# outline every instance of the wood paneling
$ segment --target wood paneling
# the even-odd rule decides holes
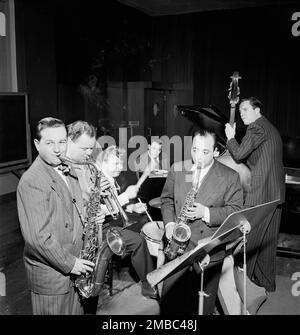
[[[193,27],[190,22],[190,17],[186,16],[175,16],[173,17],[153,18],[153,27],[152,42],[153,46],[152,53],[153,55],[151,60],[152,68],[152,81],[165,83],[180,84],[187,88],[192,88],[193,82]]]

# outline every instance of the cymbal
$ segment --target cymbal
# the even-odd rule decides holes
[[[149,205],[152,207],[157,208],[161,208],[161,201],[160,197],[156,197],[158,198],[153,198],[153,199],[149,201]]]

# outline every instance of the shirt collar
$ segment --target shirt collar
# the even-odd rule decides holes
[[[200,175],[197,177],[196,173],[197,167],[197,165],[195,164],[192,166],[191,171],[193,172],[192,177],[192,181],[193,183],[197,183],[198,187],[199,187],[202,181],[214,163],[214,159],[211,164],[204,168],[200,170]],[[196,180],[196,178],[198,178],[200,179]]]

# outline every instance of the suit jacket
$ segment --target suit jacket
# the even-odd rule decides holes
[[[234,159],[238,160],[246,159],[246,162],[251,171],[251,180],[250,191],[246,194],[245,203],[246,206],[253,206],[277,199],[280,199],[283,204],[285,196],[285,179],[282,156],[282,140],[278,131],[263,115],[248,126],[246,133],[240,144],[233,138],[227,142],[227,146]]]
[[[246,133],[240,144],[234,139],[228,141],[227,146],[233,157],[237,160],[246,159],[246,162],[251,171],[251,180],[250,189],[246,195],[245,200],[245,206],[250,207],[277,199],[282,203],[285,201],[285,178],[282,157],[282,140],[278,131],[263,115],[248,126]],[[248,252],[247,261],[247,274],[251,280],[255,280],[258,285],[263,286],[269,291],[275,291],[276,258],[277,240],[279,230],[281,214],[280,205],[272,215],[268,216],[255,230],[251,230],[248,237],[247,248]]]
[[[75,257],[78,257],[82,246],[82,222],[80,218],[79,212],[83,213],[83,202],[80,188],[77,180],[71,169],[67,177],[70,188],[70,191],[64,181],[52,167],[48,165],[38,156],[31,166],[22,176],[17,189],[17,203],[19,219],[23,236],[25,241],[24,254],[24,260],[29,282],[30,289],[37,293],[51,295],[63,294],[69,291],[71,286],[70,273],[75,263]],[[77,209],[73,202],[75,198]]]
[[[214,163],[202,181],[197,193],[195,201],[209,208],[210,214],[210,222],[206,224],[203,220],[199,219],[194,221],[190,221],[189,224],[192,231],[192,235],[190,241],[191,248],[196,245],[198,240],[207,237],[211,236],[227,217],[231,213],[242,209],[243,197],[243,192],[238,173],[230,168],[215,160]],[[163,220],[165,224],[172,221],[175,222],[185,202],[186,196],[192,186],[191,179],[192,171],[190,171],[192,164],[192,160],[176,163],[172,166],[163,189],[161,196],[161,209]]]

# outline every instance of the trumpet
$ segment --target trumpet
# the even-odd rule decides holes
[[[128,218],[126,214],[118,200],[114,190],[111,186],[107,191],[105,195],[101,190],[100,181],[104,176],[101,170],[94,160],[88,160],[82,161],[74,160],[64,155],[60,155],[60,160],[64,163],[69,163],[77,165],[86,165],[91,166],[94,168],[97,178],[97,186],[95,182],[94,188],[96,188],[98,193],[100,196],[97,201],[99,202],[97,205],[100,209],[100,199],[104,202],[110,214],[115,221],[120,214],[123,221],[123,227],[130,225]],[[106,241],[111,251],[119,256],[123,256],[125,253],[125,243],[120,232],[115,228],[112,227],[107,229],[106,236]]]

